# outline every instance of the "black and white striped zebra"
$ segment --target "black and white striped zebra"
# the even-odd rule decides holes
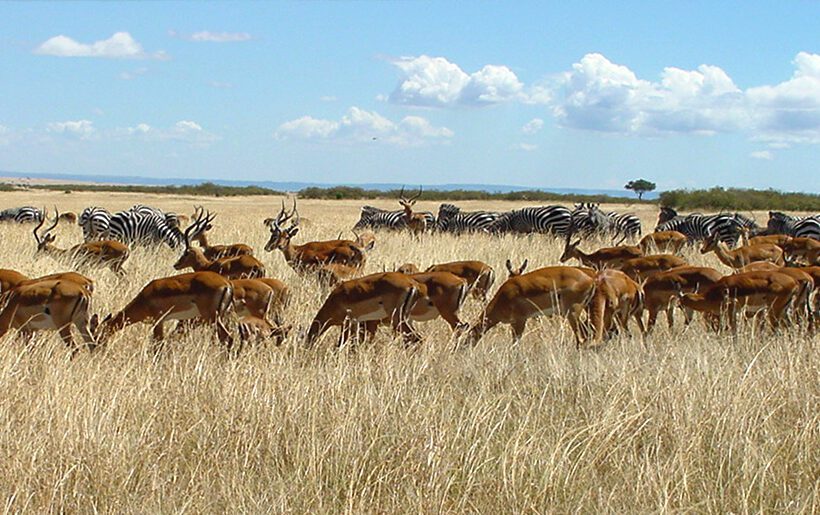
[[[714,236],[719,240],[733,247],[739,241],[742,224],[737,214],[724,213],[711,215],[695,214],[680,216],[672,208],[663,208],[667,214],[674,213],[673,217],[662,222],[655,228],[655,232],[666,231],[677,231],[687,236],[690,241],[701,241]],[[659,219],[669,218],[662,213]]]
[[[438,231],[455,233],[487,231],[492,224],[501,216],[501,213],[487,211],[461,212],[460,208],[452,204],[440,204],[439,212],[436,221],[436,228]]]
[[[597,204],[576,204],[574,209],[571,213],[571,233],[580,236],[603,235],[607,235],[611,234],[611,219],[604,213],[599,208]]]
[[[806,237],[820,240],[820,214],[810,216],[798,217],[791,216],[781,212],[776,212],[770,211],[767,228],[771,231],[788,235],[795,237]]]
[[[39,222],[43,220],[43,211],[37,207],[29,206],[22,206],[24,207],[11,208],[0,211],[0,221],[13,221],[17,223]]]
[[[155,216],[164,220],[169,226],[178,228],[180,224],[179,216],[175,213],[171,212],[166,212],[161,209],[141,204],[136,204],[130,208],[130,211],[144,215],[148,215]]]
[[[361,211],[360,218],[353,228],[355,230],[367,228],[372,229],[383,229],[400,230],[406,228],[406,219],[404,210],[391,211],[385,210],[371,206],[362,206]],[[427,227],[434,227],[436,219],[432,212],[420,211],[415,213],[424,215],[427,223]]]
[[[86,242],[103,239],[106,234],[107,234],[112,215],[107,209],[95,206],[84,208],[78,219],[78,224],[82,227],[84,240]]]
[[[582,233],[607,233],[610,235],[623,238],[635,238],[640,236],[642,232],[641,221],[636,215],[629,213],[624,213],[620,214],[614,211],[604,212],[600,210],[600,205],[596,203],[576,203],[574,206],[573,216],[577,225]],[[596,210],[608,219],[605,221],[601,220],[595,212]]]
[[[105,238],[119,241],[128,245],[154,245],[158,243],[165,243],[173,249],[185,244],[185,236],[178,228],[170,225],[162,218],[152,214],[135,212],[130,210],[116,213],[111,217]]]
[[[514,210],[500,214],[486,229],[491,233],[520,233],[524,234],[539,233],[549,233],[557,235],[565,235],[569,227],[571,216],[570,210],[565,207],[557,205],[530,207]]]

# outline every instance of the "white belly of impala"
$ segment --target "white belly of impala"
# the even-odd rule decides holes
[[[183,308],[175,309],[172,313],[168,315],[167,319],[172,320],[186,320],[196,318],[200,316],[200,313],[198,308],[195,304],[191,303],[187,307]]]
[[[36,315],[29,319],[25,326],[27,329],[34,330],[57,329],[53,319],[51,316],[44,313],[41,313]]]
[[[348,316],[353,320],[357,322],[361,322],[381,320],[387,318],[389,315],[384,308],[384,306],[380,304],[380,305],[371,307],[368,311],[358,311],[350,310]]]

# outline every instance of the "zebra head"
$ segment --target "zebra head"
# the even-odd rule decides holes
[[[373,226],[373,220],[377,214],[385,211],[378,208],[371,206],[366,206],[361,207],[361,212],[359,221],[354,225],[353,229],[356,230]],[[267,219],[272,222],[274,219]]]
[[[438,229],[446,229],[447,226],[450,220],[460,212],[460,208],[452,204],[444,203],[440,205],[437,218],[437,225],[436,223]]]
[[[661,206],[657,224],[658,225],[662,224],[678,216],[678,214],[675,209],[665,206]]]
[[[293,236],[298,233],[300,220],[296,204],[296,199],[294,196],[293,203],[293,208],[291,212],[287,214],[283,199],[282,204],[282,208],[278,215],[269,222],[268,227],[271,233],[270,239],[265,246],[265,251],[270,252],[276,249],[284,250],[288,247]],[[281,225],[290,220],[290,227],[284,229]]]
[[[782,212],[776,211],[769,211],[769,219],[767,223],[767,228],[778,233],[788,233],[789,225],[794,222],[794,218]]]

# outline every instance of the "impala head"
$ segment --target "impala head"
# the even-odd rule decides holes
[[[706,254],[717,249],[719,239],[714,234],[710,234],[703,242],[703,244],[700,250],[701,254]]]
[[[571,242],[575,229],[575,221],[571,216],[569,227],[566,236],[564,249],[559,261],[563,263],[578,255],[577,248],[581,241],[580,238],[573,243]]]
[[[191,241],[196,240],[203,246],[207,246],[206,233],[213,228],[212,222],[215,218],[216,214],[211,215],[210,212],[206,212],[202,206],[195,206],[193,221],[187,228],[194,228],[190,238]]]
[[[412,213],[412,208],[415,204],[417,200],[422,194],[422,187],[420,186],[418,194],[414,196],[409,198],[404,196],[404,186],[401,190],[399,203],[400,203],[407,213]]]
[[[45,223],[47,218],[47,208],[43,208],[43,217],[33,231],[34,237],[37,243],[37,252],[40,252],[44,250],[55,241],[56,236],[50,232],[57,226],[60,216],[55,205],[55,213],[54,222],[44,231],[42,235],[38,235],[39,230]]]
[[[105,345],[114,333],[119,329],[116,325],[112,323],[114,315],[110,313],[101,319],[98,314],[92,315],[89,321],[89,329],[99,347]]]
[[[526,258],[523,262],[521,266],[517,269],[514,268],[511,260],[507,259],[506,262],[506,267],[509,273],[509,278],[522,275],[528,264],[528,260]]]
[[[376,238],[374,233],[371,231],[367,231],[360,233],[356,232],[355,227],[353,231],[352,231],[356,238],[355,243],[359,246],[368,251],[372,249],[375,245]]]
[[[297,209],[295,196],[293,202],[293,208],[291,212],[287,214],[283,199],[282,204],[282,209],[276,217],[266,220],[266,224],[270,230],[271,234],[269,241],[265,244],[265,251],[270,252],[276,249],[284,249],[288,247],[293,236],[297,235],[299,228],[300,216]],[[287,228],[283,228],[283,224],[290,221],[290,226]]]
[[[71,212],[66,212],[59,214],[59,215],[57,219],[61,221],[65,221],[68,223],[76,224],[78,219],[77,215],[75,213]]]
[[[200,209],[196,214],[194,221],[186,229],[183,234],[184,238],[185,248],[183,253],[176,263],[173,265],[176,270],[183,270],[194,265],[198,256],[202,251],[198,249],[194,249],[191,245],[191,241],[196,238],[204,232],[212,227],[211,223],[216,216]]]
[[[417,266],[413,263],[405,263],[397,268],[396,271],[406,274],[412,274],[419,273],[420,271]]]

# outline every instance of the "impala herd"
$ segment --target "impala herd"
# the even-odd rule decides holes
[[[711,267],[693,266],[679,254],[693,239],[672,229],[646,234],[636,245],[615,245],[586,252],[578,248],[582,240],[572,238],[580,232],[571,220],[559,262],[579,262],[527,271],[527,260],[518,266],[507,260],[508,277],[490,298],[496,275],[494,269],[482,261],[468,260],[433,265],[422,271],[413,262],[364,276],[362,271],[376,240],[372,233],[357,234],[355,240],[340,239],[294,243],[301,221],[295,198],[289,211],[283,202],[278,215],[264,221],[270,233],[265,252],[280,251],[287,264],[302,276],[314,276],[333,288],[299,338],[311,346],[331,327],[341,327],[340,343],[371,338],[382,325],[388,326],[409,345],[423,340],[414,323],[441,318],[449,325],[457,342],[473,346],[495,325],[509,324],[515,343],[523,336],[528,319],[548,314],[567,318],[577,346],[596,346],[614,334],[627,331],[633,318],[643,336],[652,331],[662,311],[673,328],[675,307],[682,309],[687,326],[698,311],[712,329],[737,331],[739,316],[758,317],[774,330],[785,324],[799,325],[812,335],[816,334],[820,312],[820,242],[812,238],[773,234],[754,236],[744,229],[741,247],[732,248],[715,233],[707,231],[699,249],[702,254],[712,253],[734,273],[726,275]],[[107,343],[113,335],[129,325],[145,322],[152,324],[157,345],[165,338],[165,322],[179,320],[176,331],[183,331],[192,324],[212,326],[221,342],[230,348],[235,339],[229,327],[236,327],[241,342],[273,339],[280,342],[292,329],[284,324],[291,294],[284,282],[266,276],[266,269],[247,244],[210,245],[207,237],[216,216],[198,206],[181,236],[185,247],[173,268],[192,271],[151,281],[119,311],[101,318],[91,312],[94,281],[79,273],[69,272],[31,279],[13,270],[0,269],[0,338],[14,328],[26,340],[39,330],[56,330],[71,349],[77,351],[70,326],[75,326],[89,350]],[[36,252],[76,265],[103,264],[122,277],[129,247],[115,240],[89,241],[66,249],[55,246],[54,230],[60,220],[78,220],[55,210],[49,226],[49,213],[43,208],[41,217],[33,217]],[[421,190],[414,197],[401,196],[405,228],[418,238],[427,230],[427,216],[412,212]],[[477,320],[468,324],[458,313],[470,294],[484,305]]]

